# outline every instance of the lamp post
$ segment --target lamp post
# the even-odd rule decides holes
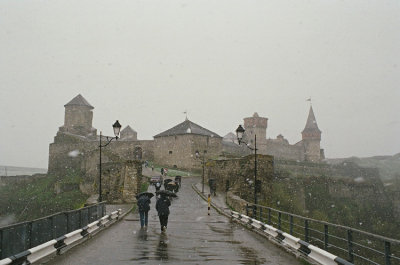
[[[113,139],[117,140],[120,132],[121,126],[118,120],[112,125],[115,137],[111,137],[106,136],[106,144],[102,145],[102,133],[100,130],[99,148],[100,152],[99,157],[99,202],[102,202],[102,158],[102,148],[105,147],[110,144]]]
[[[254,150],[255,154],[254,165],[254,204],[257,204],[257,161],[257,152],[256,133],[254,136],[254,148],[250,147],[247,143],[243,141],[243,138],[245,130],[240,124],[239,126],[236,130],[237,137],[239,145],[242,143],[244,143],[249,149]],[[255,207],[254,205],[253,211],[255,212]]]
[[[205,163],[204,159],[205,159],[206,150],[203,150],[202,161],[202,192],[204,195],[204,177]],[[200,157],[200,153],[197,149],[195,153],[197,159],[198,158]]]

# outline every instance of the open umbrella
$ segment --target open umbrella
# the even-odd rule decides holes
[[[145,195],[146,196],[149,198],[151,198],[155,195],[153,193],[149,192],[141,192],[143,193],[138,193],[140,194],[136,195],[136,198],[138,198]]]
[[[174,193],[166,190],[159,190],[161,191],[157,191],[156,194],[158,194],[162,196],[165,196],[176,197],[178,196]]]

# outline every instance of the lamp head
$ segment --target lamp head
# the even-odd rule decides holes
[[[240,124],[236,130],[237,137],[239,144],[240,144],[243,138],[243,137],[245,130]]]
[[[120,133],[121,127],[122,127],[118,120],[112,125],[114,131],[114,135],[116,136],[117,140]]]

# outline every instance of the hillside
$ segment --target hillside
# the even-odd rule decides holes
[[[383,181],[388,181],[396,178],[400,178],[400,153],[392,156],[377,156],[361,158],[355,157],[344,158],[328,159],[324,160],[330,164],[339,164],[344,163],[347,161],[355,163],[361,167],[378,168],[380,176]]]

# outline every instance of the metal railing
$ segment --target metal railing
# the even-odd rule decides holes
[[[272,226],[282,231],[290,234],[346,260],[355,264],[382,264],[389,265],[400,264],[400,240],[393,239],[373,234],[349,227],[312,219],[260,205],[250,203],[246,205],[246,215]]]
[[[28,221],[7,226],[0,228],[0,260],[19,253],[23,251],[34,247],[78,229],[79,229],[104,216],[105,214],[105,202],[75,210],[62,212],[31,221]]]

